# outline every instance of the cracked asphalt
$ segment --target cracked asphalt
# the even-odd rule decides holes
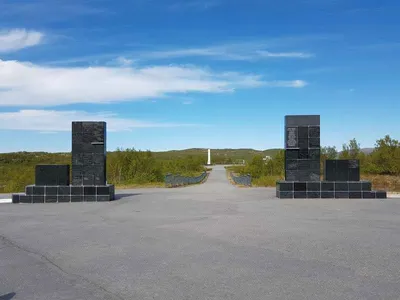
[[[275,198],[273,188],[238,188],[229,184],[222,166],[216,166],[205,184],[176,189],[142,189],[118,191],[120,200],[106,203],[24,204],[0,204],[0,299],[168,299],[172,300],[189,299],[291,299],[296,300],[309,299],[400,299],[400,199],[370,200],[326,199],[314,200],[310,199],[280,200]]]

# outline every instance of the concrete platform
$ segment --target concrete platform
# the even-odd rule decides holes
[[[14,294],[12,300],[25,299],[194,299],[281,299],[306,300],[337,299],[398,299],[400,292],[400,199],[276,199],[274,188],[237,188],[229,184],[224,168],[215,166],[205,184],[185,188],[169,189],[161,188],[117,191],[117,201],[96,203],[68,203],[59,205],[5,204],[0,206],[0,296]]]

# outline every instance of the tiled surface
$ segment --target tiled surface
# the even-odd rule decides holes
[[[360,181],[356,182],[352,181],[339,181],[335,182],[319,181],[298,182],[290,181],[279,181],[277,184],[277,197],[282,199],[287,198],[343,198],[358,199],[367,198],[376,199],[374,198],[383,199],[387,198],[387,195],[385,191],[371,191],[371,183],[367,181]]]
[[[12,197],[13,203],[51,203],[74,202],[84,202],[107,201],[115,200],[115,189],[114,185],[100,186],[38,186],[32,185],[26,187],[26,194],[13,194]]]

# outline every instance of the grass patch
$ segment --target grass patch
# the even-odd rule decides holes
[[[382,175],[374,175],[365,174],[361,175],[361,180],[367,180],[372,182],[372,186],[374,190],[385,190],[389,192],[400,192],[400,176]]]

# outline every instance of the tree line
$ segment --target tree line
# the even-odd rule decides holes
[[[360,159],[360,168],[361,174],[370,175],[377,175],[400,176],[400,144],[398,140],[393,139],[388,135],[383,138],[376,141],[375,147],[371,153],[363,153],[359,144],[356,139],[352,139],[347,143],[343,144],[341,152],[334,147],[329,146],[321,148],[321,174],[323,174],[323,168],[325,160],[330,159]],[[282,150],[272,159],[266,160],[260,155],[254,156],[252,160],[248,162],[245,166],[239,166],[232,168],[235,172],[243,174],[250,174],[257,185],[274,185],[275,181],[284,178],[284,150]]]

